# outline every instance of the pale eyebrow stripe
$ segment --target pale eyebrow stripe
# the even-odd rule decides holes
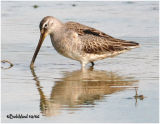
[[[42,27],[45,27],[43,26],[49,22],[49,20],[48,20],[47,19],[46,23],[44,23]]]

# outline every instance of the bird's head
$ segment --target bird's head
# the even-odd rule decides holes
[[[34,62],[36,58],[42,44],[46,36],[53,33],[53,34],[62,27],[63,24],[57,19],[51,16],[47,16],[45,17],[41,20],[41,21],[39,25],[40,31],[40,37],[39,42],[37,46],[36,50],[34,54],[31,62],[30,67],[33,68]]]
[[[48,35],[49,34],[53,33],[54,32],[62,26],[62,23],[57,19],[51,16],[47,16],[43,18],[40,23],[39,26],[41,34],[42,35],[44,33]]]

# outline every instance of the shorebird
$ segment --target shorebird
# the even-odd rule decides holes
[[[112,57],[121,53],[123,53],[133,48],[135,48],[139,46],[139,44],[135,42],[118,39],[108,35],[94,28],[75,22],[69,22],[63,23],[59,20],[54,17],[50,16],[45,16],[41,21],[39,26],[40,30],[40,39],[32,59],[30,66],[32,68],[34,67],[34,63],[41,46],[44,40],[47,35],[50,35],[51,41],[53,46],[56,50],[59,53],[64,56],[80,62],[82,67],[83,68],[84,68],[86,64],[91,63],[93,67],[94,65],[94,61],[103,59],[108,57]]]

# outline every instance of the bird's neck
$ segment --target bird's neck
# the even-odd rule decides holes
[[[50,33],[51,40],[58,41],[56,40],[61,40],[59,39],[63,37],[62,36],[64,33],[65,29],[63,24],[59,25],[56,29],[57,30],[52,30],[54,31]]]

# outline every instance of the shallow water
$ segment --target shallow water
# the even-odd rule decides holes
[[[159,44],[158,27],[158,2],[2,2],[2,36],[1,40],[2,56],[2,60],[8,60],[15,65],[9,69],[2,69],[1,89],[2,97],[2,121],[5,122],[122,122],[140,122],[158,122],[159,100],[158,94],[159,90],[158,73],[158,48]],[[42,18],[48,15],[52,15],[63,21],[76,21],[96,28],[112,36],[119,38],[138,42],[141,46],[126,53],[120,55],[114,58],[110,58],[96,62],[94,69],[90,69],[83,71],[80,70],[80,64],[77,62],[64,57],[58,54],[52,47],[49,36],[47,37],[41,49],[35,64],[36,66],[34,70],[30,70],[29,65],[33,54],[39,39],[39,23]],[[39,115],[41,118],[11,119],[5,117],[10,114]],[[38,5],[38,8],[33,8],[34,5]],[[137,92],[139,97],[135,97]],[[7,67],[7,64],[1,65]],[[139,96],[143,94],[144,98]],[[73,3],[77,6],[72,6]]]

